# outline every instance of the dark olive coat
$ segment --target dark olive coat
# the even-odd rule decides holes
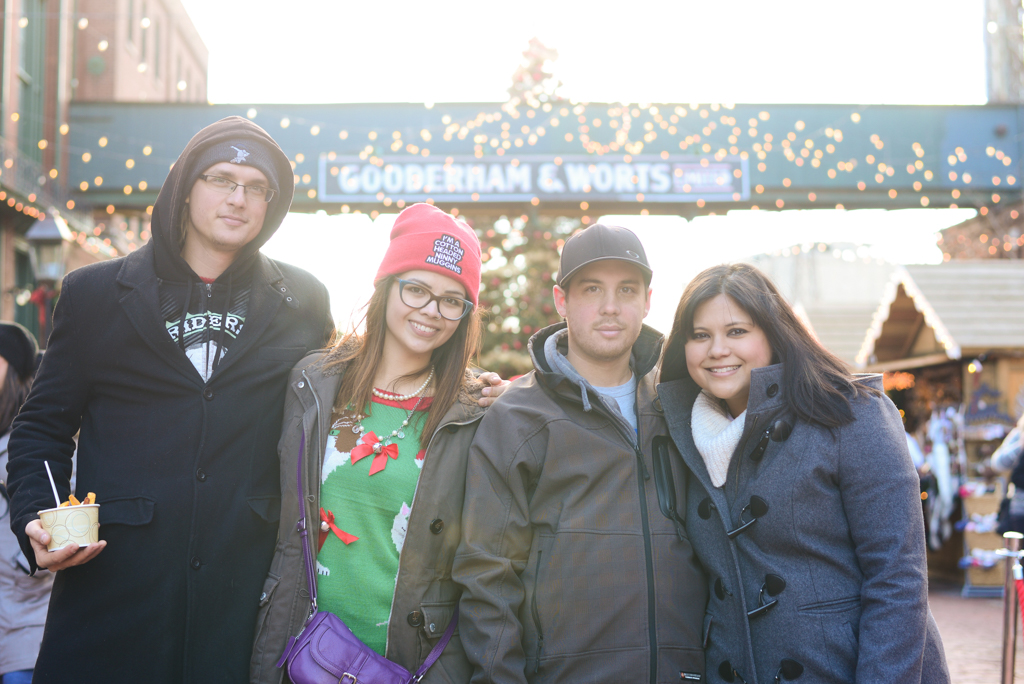
[[[452,560],[459,542],[467,455],[484,410],[478,403],[483,385],[468,372],[464,386],[433,435],[423,441],[426,454],[409,517],[407,537],[401,551],[395,592],[388,625],[386,657],[414,673],[441,638],[457,606],[461,590],[451,577]],[[304,435],[303,486],[307,496],[306,519],[315,530],[319,520],[321,471],[334,401],[341,386],[342,368],[325,366],[331,354],[318,353],[302,360],[291,373],[279,448],[283,504],[277,547],[261,597],[251,667],[251,684],[278,684],[286,680],[285,669],[275,667],[290,638],[300,633],[310,608],[301,542],[297,527],[299,512],[296,483],[298,451]],[[425,673],[422,684],[466,684],[472,674],[457,628],[439,660]],[[311,545],[316,545],[316,532],[309,536]]]

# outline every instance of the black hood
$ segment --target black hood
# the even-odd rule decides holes
[[[211,146],[241,140],[257,141],[269,149],[275,166],[279,190],[268,206],[261,232],[242,249],[235,261],[221,276],[238,273],[248,269],[258,251],[279,228],[290,207],[294,193],[294,176],[289,160],[274,140],[259,126],[244,117],[232,116],[220,120],[199,131],[190,141],[174,164],[162,186],[153,210],[151,229],[157,275],[162,279],[180,281],[195,279],[196,275],[180,254],[182,213],[194,180],[188,178],[193,162],[203,155]]]

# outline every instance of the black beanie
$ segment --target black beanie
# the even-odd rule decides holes
[[[188,171],[186,188],[191,188],[200,174],[213,165],[223,162],[248,165],[257,169],[265,175],[272,189],[280,191],[274,157],[270,149],[263,141],[248,137],[241,137],[237,140],[222,142],[211,145],[194,157]]]
[[[34,374],[37,364],[38,345],[35,338],[29,331],[19,324],[11,322],[0,322],[0,356],[7,360],[10,367],[24,380],[30,377]]]

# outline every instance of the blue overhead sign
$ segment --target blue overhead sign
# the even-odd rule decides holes
[[[388,103],[320,105],[209,105],[174,103],[73,103],[69,115],[69,168],[60,176],[75,193],[71,198],[82,207],[145,210],[153,203],[170,166],[196,130],[226,115],[243,115],[266,128],[292,161],[296,189],[294,211],[393,211],[411,202],[431,200],[447,210],[520,213],[528,208],[559,215],[642,212],[691,215],[732,209],[971,207],[1019,201],[1024,185],[1024,106],[720,105],[682,104],[636,105],[565,102],[534,108],[493,103]]]
[[[389,196],[411,201],[529,202],[534,198],[570,201],[596,201],[695,202],[699,199],[715,201],[741,201],[749,199],[750,189],[747,160],[735,156],[712,160],[691,155],[641,155],[613,160],[584,155],[551,156],[523,155],[513,159],[494,158],[485,160],[472,156],[449,157],[435,162],[410,161],[408,156],[385,156],[368,160],[355,156],[331,156],[325,153],[320,155],[318,195],[322,202],[379,202]]]

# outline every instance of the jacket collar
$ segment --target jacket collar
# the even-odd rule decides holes
[[[152,240],[137,250],[124,257],[116,279],[119,284],[129,288],[136,288],[144,286],[151,281],[155,283],[157,279],[155,268],[155,255]],[[259,252],[257,256],[254,273],[257,282],[266,282],[273,284],[285,278],[276,263]]]
[[[202,378],[189,360],[167,333],[159,305],[159,284],[154,265],[154,249],[151,242],[123,258],[116,280],[129,291],[120,298],[120,304],[142,339],[174,368],[197,384],[203,385]],[[283,275],[275,262],[259,252],[254,265],[248,317],[237,340],[218,366],[210,382],[223,373],[260,337],[273,320],[281,303],[288,296],[293,296],[290,304],[297,308],[299,304],[289,290]]]
[[[784,368],[782,364],[777,364],[755,369],[751,373],[751,383],[747,406],[747,414],[744,431],[751,429],[757,421],[759,415],[772,414],[785,405],[786,390],[783,375]]]
[[[688,376],[677,380],[659,384],[658,391],[670,432],[690,470],[694,473],[721,511],[727,511],[723,490],[713,486],[705,464],[693,441],[691,424],[692,408],[701,388]],[[786,406],[785,400],[786,394],[783,380],[784,368],[781,363],[751,371],[751,384],[743,433],[730,466],[730,477],[735,476],[732,472],[736,459],[749,452],[765,428]]]
[[[579,384],[550,366],[546,358],[544,349],[547,339],[567,328],[567,324],[563,321],[544,328],[532,335],[528,343],[528,350],[533,362],[538,382],[553,392],[565,382],[568,389],[577,388],[573,393],[579,399]],[[664,338],[661,333],[647,325],[643,325],[631,353],[631,366],[639,381],[655,368],[659,359]]]

